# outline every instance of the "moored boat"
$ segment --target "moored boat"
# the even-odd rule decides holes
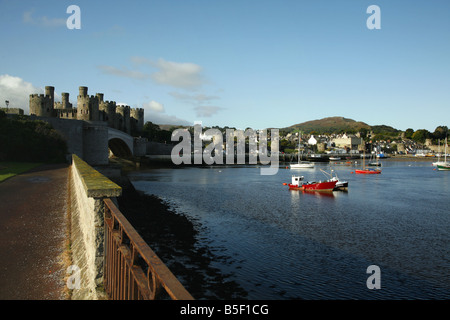
[[[440,171],[450,171],[450,163],[446,163],[444,164],[439,164],[437,165],[437,169]]]
[[[308,168],[312,168],[314,167],[314,163],[307,161],[302,161],[300,160],[301,158],[300,152],[301,146],[302,133],[300,132],[299,140],[298,153],[298,163],[291,163],[290,166],[291,169]]]
[[[369,168],[365,166],[365,152],[364,152],[362,169],[355,169],[355,173],[358,174],[381,174],[381,169],[377,167],[378,168]],[[376,163],[377,165],[378,161],[378,159]]]
[[[289,184],[289,189],[294,190],[316,191],[333,191],[338,181],[334,180],[330,180],[315,182],[301,182],[305,179],[304,178],[303,176],[299,177],[300,176],[293,176],[292,179],[292,183]]]
[[[298,163],[294,163],[290,164],[290,168],[292,169],[303,168],[313,168],[314,166],[314,164],[310,162],[306,161],[299,161]]]
[[[338,190],[342,191],[346,190],[344,191],[348,190],[348,181],[341,181],[339,180],[335,177],[330,180],[336,179],[337,183],[336,184],[334,190],[338,191]]]
[[[437,161],[439,162],[436,163],[437,169],[437,170],[442,171],[450,171],[450,163],[448,162],[447,161],[447,146],[448,142],[446,137],[445,144],[445,149],[444,162]]]
[[[375,162],[370,162],[369,161],[368,166],[381,166],[381,163]]]
[[[366,168],[364,169],[355,169],[355,173],[358,174],[381,174],[381,170],[377,168]]]
[[[339,179],[336,173],[333,169],[331,169],[331,173],[329,173],[321,169],[322,172],[326,175],[330,177],[329,181],[335,181],[337,182],[334,189],[336,191],[344,191],[348,190],[348,181],[343,181]]]
[[[308,158],[307,156],[307,160],[311,162],[327,162],[329,161],[328,157],[322,157],[322,155],[320,154],[311,154]]]

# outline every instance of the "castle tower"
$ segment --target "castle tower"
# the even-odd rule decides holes
[[[96,95],[98,102],[98,110],[99,108],[98,119],[100,121],[106,121],[107,117],[106,112],[106,103],[104,100],[104,94],[102,93],[96,93]]]
[[[72,107],[72,106],[69,101],[69,93],[64,92],[64,93],[60,94],[62,95],[62,109],[71,109]]]
[[[99,121],[99,105],[97,96],[88,96],[88,88],[83,86],[79,86],[79,94],[77,98],[77,120],[94,121]]]
[[[61,103],[56,102],[55,104],[54,102],[54,109],[60,109],[65,110],[72,109],[72,105],[69,101],[69,93],[64,92],[60,94],[62,98]]]
[[[46,86],[45,89],[45,95],[49,102],[49,104],[53,110],[54,104],[54,87],[52,86]]]
[[[54,87],[50,86],[45,86],[45,94],[30,94],[29,106],[30,114],[42,117],[54,117]]]
[[[86,120],[86,121],[90,120],[89,100],[89,96],[87,95],[88,89],[87,87],[81,86],[79,88],[79,94],[77,98],[77,119],[80,120]]]
[[[115,128],[115,124],[116,106],[116,102],[114,101],[103,101],[99,102],[99,108],[100,120],[108,122],[108,126],[114,128]]]
[[[49,111],[49,107],[48,103],[45,98],[44,94],[30,94],[29,105],[29,107],[30,115],[34,115],[42,117],[49,117],[51,113]]]
[[[144,124],[144,109],[142,108],[134,108],[130,110],[130,114],[131,132],[137,134],[138,134],[142,133]]]
[[[131,134],[130,120],[130,106],[121,105],[116,107],[116,119],[115,128],[119,130],[123,131],[129,134]]]
[[[98,121],[100,120],[99,113],[99,101],[97,96],[93,96],[93,95],[89,97],[90,116],[90,120],[93,121]]]
[[[98,99],[99,105],[102,101],[103,103],[104,95],[103,93],[102,93],[97,93],[96,96]]]

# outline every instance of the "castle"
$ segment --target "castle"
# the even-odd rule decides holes
[[[77,98],[77,106],[75,109],[69,101],[69,93],[61,93],[61,102],[54,102],[54,87],[50,86],[45,86],[45,94],[31,94],[29,103],[30,115],[34,115],[40,117],[44,117],[81,120],[88,121],[101,121],[106,122],[109,127],[117,129],[132,135],[138,134],[142,132],[144,123],[144,110],[141,108],[130,108],[129,106],[117,105],[115,101],[104,101],[104,97],[103,93],[99,93],[89,96],[87,87],[79,86],[79,94]]]

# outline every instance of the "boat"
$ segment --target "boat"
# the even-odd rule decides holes
[[[288,184],[290,190],[294,190],[315,191],[333,191],[335,188],[338,181],[334,180],[318,181],[319,182],[314,181],[312,182],[303,182],[304,178],[303,176],[292,176],[292,180],[290,184]]]
[[[450,171],[450,163],[448,162],[447,161],[447,139],[446,137],[445,144],[445,148],[444,163],[441,163],[437,164],[437,169],[440,171]]]
[[[377,167],[381,166],[381,163],[377,162],[379,161],[374,162],[372,161],[368,163],[368,166],[377,166]]]
[[[344,191],[348,190],[348,181],[340,181],[338,178],[334,177],[330,180],[332,180],[336,179],[337,182],[335,186],[334,190],[339,191]]]
[[[339,157],[330,157],[329,160],[332,161],[337,161],[342,159]]]
[[[447,164],[441,164],[437,165],[437,169],[440,171],[450,171],[450,163],[445,163]]]
[[[314,164],[310,162],[306,161],[300,161],[297,163],[290,164],[290,168],[292,169],[303,168],[313,168],[314,166]]]
[[[372,155],[371,157],[369,163],[368,161],[368,166],[374,166],[378,167],[381,166],[381,162],[378,161],[379,158],[385,158],[384,154],[380,153],[377,153],[376,149],[373,154],[373,158],[375,158],[375,160],[372,159]]]
[[[322,157],[322,155],[320,154],[311,154],[307,159],[308,161],[315,162],[327,162],[330,160],[326,157]]]
[[[441,161],[440,159],[441,155],[440,148],[440,139],[439,141],[438,148],[438,152],[437,157],[438,155],[438,160],[437,162],[433,162],[432,165],[436,167],[440,165],[441,166],[446,166],[444,165],[448,164],[446,160],[445,161]],[[446,154],[448,152],[445,152],[445,156]]]
[[[365,166],[365,151],[364,153],[363,160],[363,164],[362,169],[355,169],[355,173],[358,174],[381,174],[381,169],[377,168],[369,168]],[[377,162],[375,163],[378,163],[378,159]]]
[[[377,168],[367,168],[363,169],[357,169],[356,168],[355,173],[360,174],[381,174],[381,170]]]
[[[294,163],[290,164],[290,168],[292,169],[307,168],[313,168],[314,166],[315,165],[311,162],[307,161],[301,161],[300,158],[300,150],[301,136],[301,132],[300,135],[299,139],[298,156],[298,163]]]
[[[348,190],[348,181],[341,181],[333,169],[331,169],[331,173],[329,173],[327,172],[322,169],[320,169],[324,174],[330,177],[329,181],[337,181],[337,182],[334,189],[336,191],[343,191]]]

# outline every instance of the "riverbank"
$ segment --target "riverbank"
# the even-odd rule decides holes
[[[383,159],[385,158],[381,158],[381,160],[398,161],[405,161],[420,162],[424,162],[428,161],[429,162],[433,162],[438,161],[438,158],[436,157],[423,157],[411,155],[396,155],[389,158]]]
[[[231,279],[232,275],[222,274],[220,270],[212,266],[213,262],[224,261],[228,258],[220,256],[198,241],[200,225],[173,211],[158,197],[151,195],[147,195],[137,191],[126,177],[126,173],[130,171],[132,167],[131,163],[124,161],[124,172],[120,184],[123,189],[122,196],[118,198],[119,208],[141,236],[180,281],[195,299],[246,299],[247,294],[236,282]]]

